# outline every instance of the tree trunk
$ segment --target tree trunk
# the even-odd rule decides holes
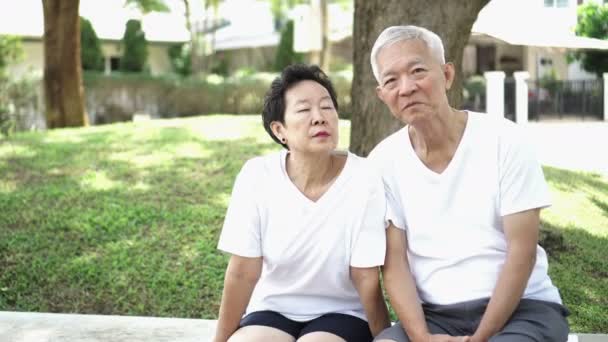
[[[331,52],[331,42],[329,38],[329,27],[328,4],[328,0],[321,0],[320,5],[321,37],[320,67],[327,73],[330,72]]]
[[[446,60],[454,63],[456,67],[456,80],[448,94],[451,106],[456,108],[460,106],[462,98],[462,71],[461,67],[464,48],[468,41],[472,26],[479,12],[490,0],[449,1],[441,0],[413,0],[409,1],[391,0],[376,1],[362,0],[355,0],[353,39],[354,63],[354,72],[351,93],[353,110],[352,114],[350,150],[365,157],[380,140],[402,127],[401,123],[394,119],[384,104],[377,98],[375,90],[377,83],[371,71],[370,58],[371,49],[378,35],[387,27],[395,25],[416,25],[425,27],[436,33],[441,37],[445,47]]]
[[[88,119],[84,104],[84,92],[82,82],[82,73],[80,53],[80,35],[79,0],[42,0],[44,19],[44,86],[47,127],[52,128],[80,126],[88,126]]]
[[[198,71],[198,58],[196,53],[197,49],[196,28],[193,28],[192,22],[192,18],[189,0],[183,0],[184,5],[185,9],[185,22],[187,30],[190,35],[190,55],[191,73],[195,75]]]

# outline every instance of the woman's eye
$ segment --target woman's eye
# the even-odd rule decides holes
[[[307,112],[311,109],[308,108],[305,108],[297,110],[297,113]]]

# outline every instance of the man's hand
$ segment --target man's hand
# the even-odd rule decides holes
[[[429,335],[429,342],[467,342],[466,338],[469,338],[466,336],[453,336],[442,334],[432,334],[434,335]]]

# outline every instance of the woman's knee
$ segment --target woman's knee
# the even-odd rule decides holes
[[[228,340],[228,342],[263,342],[267,341],[288,342],[294,342],[295,338],[289,334],[279,329],[265,326],[257,326],[254,325],[250,326],[246,326],[238,329]]]

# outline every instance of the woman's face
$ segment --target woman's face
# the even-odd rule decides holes
[[[338,115],[327,89],[315,81],[305,80],[294,84],[285,94],[285,106],[284,124],[276,121],[270,125],[278,139],[285,139],[287,145],[291,151],[307,153],[329,152],[334,150],[338,143]]]

